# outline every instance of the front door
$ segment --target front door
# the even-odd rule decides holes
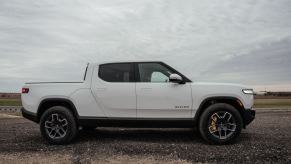
[[[136,84],[137,104],[137,118],[191,118],[192,98],[191,92],[191,88],[190,83],[180,84],[169,82],[169,76],[173,73],[178,73],[172,69],[168,67],[164,64],[159,62],[148,62],[144,63],[136,63],[136,69],[138,80]]]

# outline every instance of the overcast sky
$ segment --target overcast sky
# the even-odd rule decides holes
[[[260,90],[266,88],[276,90],[291,90],[291,0],[245,0],[241,1],[227,0],[105,0],[0,0],[0,92],[19,92],[24,82],[33,81],[81,81],[87,62],[96,62],[112,60],[129,59],[161,60],[166,62],[187,75],[194,81],[223,82],[241,83],[250,85]]]

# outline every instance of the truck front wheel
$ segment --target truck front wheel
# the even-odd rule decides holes
[[[242,118],[239,112],[232,106],[228,104],[222,103],[218,103],[212,105],[207,108],[206,109],[202,114],[199,121],[199,130],[201,135],[203,139],[212,144],[225,144],[233,142],[239,135],[241,131],[243,124]]]
[[[54,106],[45,111],[41,117],[40,122],[40,128],[42,136],[50,143],[53,144],[66,144],[70,142],[74,139],[77,134],[77,127],[75,119],[73,115],[70,111],[70,110],[64,107],[60,106]]]

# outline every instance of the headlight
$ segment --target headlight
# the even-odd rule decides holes
[[[241,91],[245,94],[252,94],[253,96],[254,92],[253,89],[244,89]]]

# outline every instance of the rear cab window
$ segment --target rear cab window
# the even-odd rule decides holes
[[[99,69],[98,74],[99,78],[100,78],[105,81],[110,82],[134,82],[134,76],[133,63],[112,63],[108,64],[103,64],[99,65]]]

